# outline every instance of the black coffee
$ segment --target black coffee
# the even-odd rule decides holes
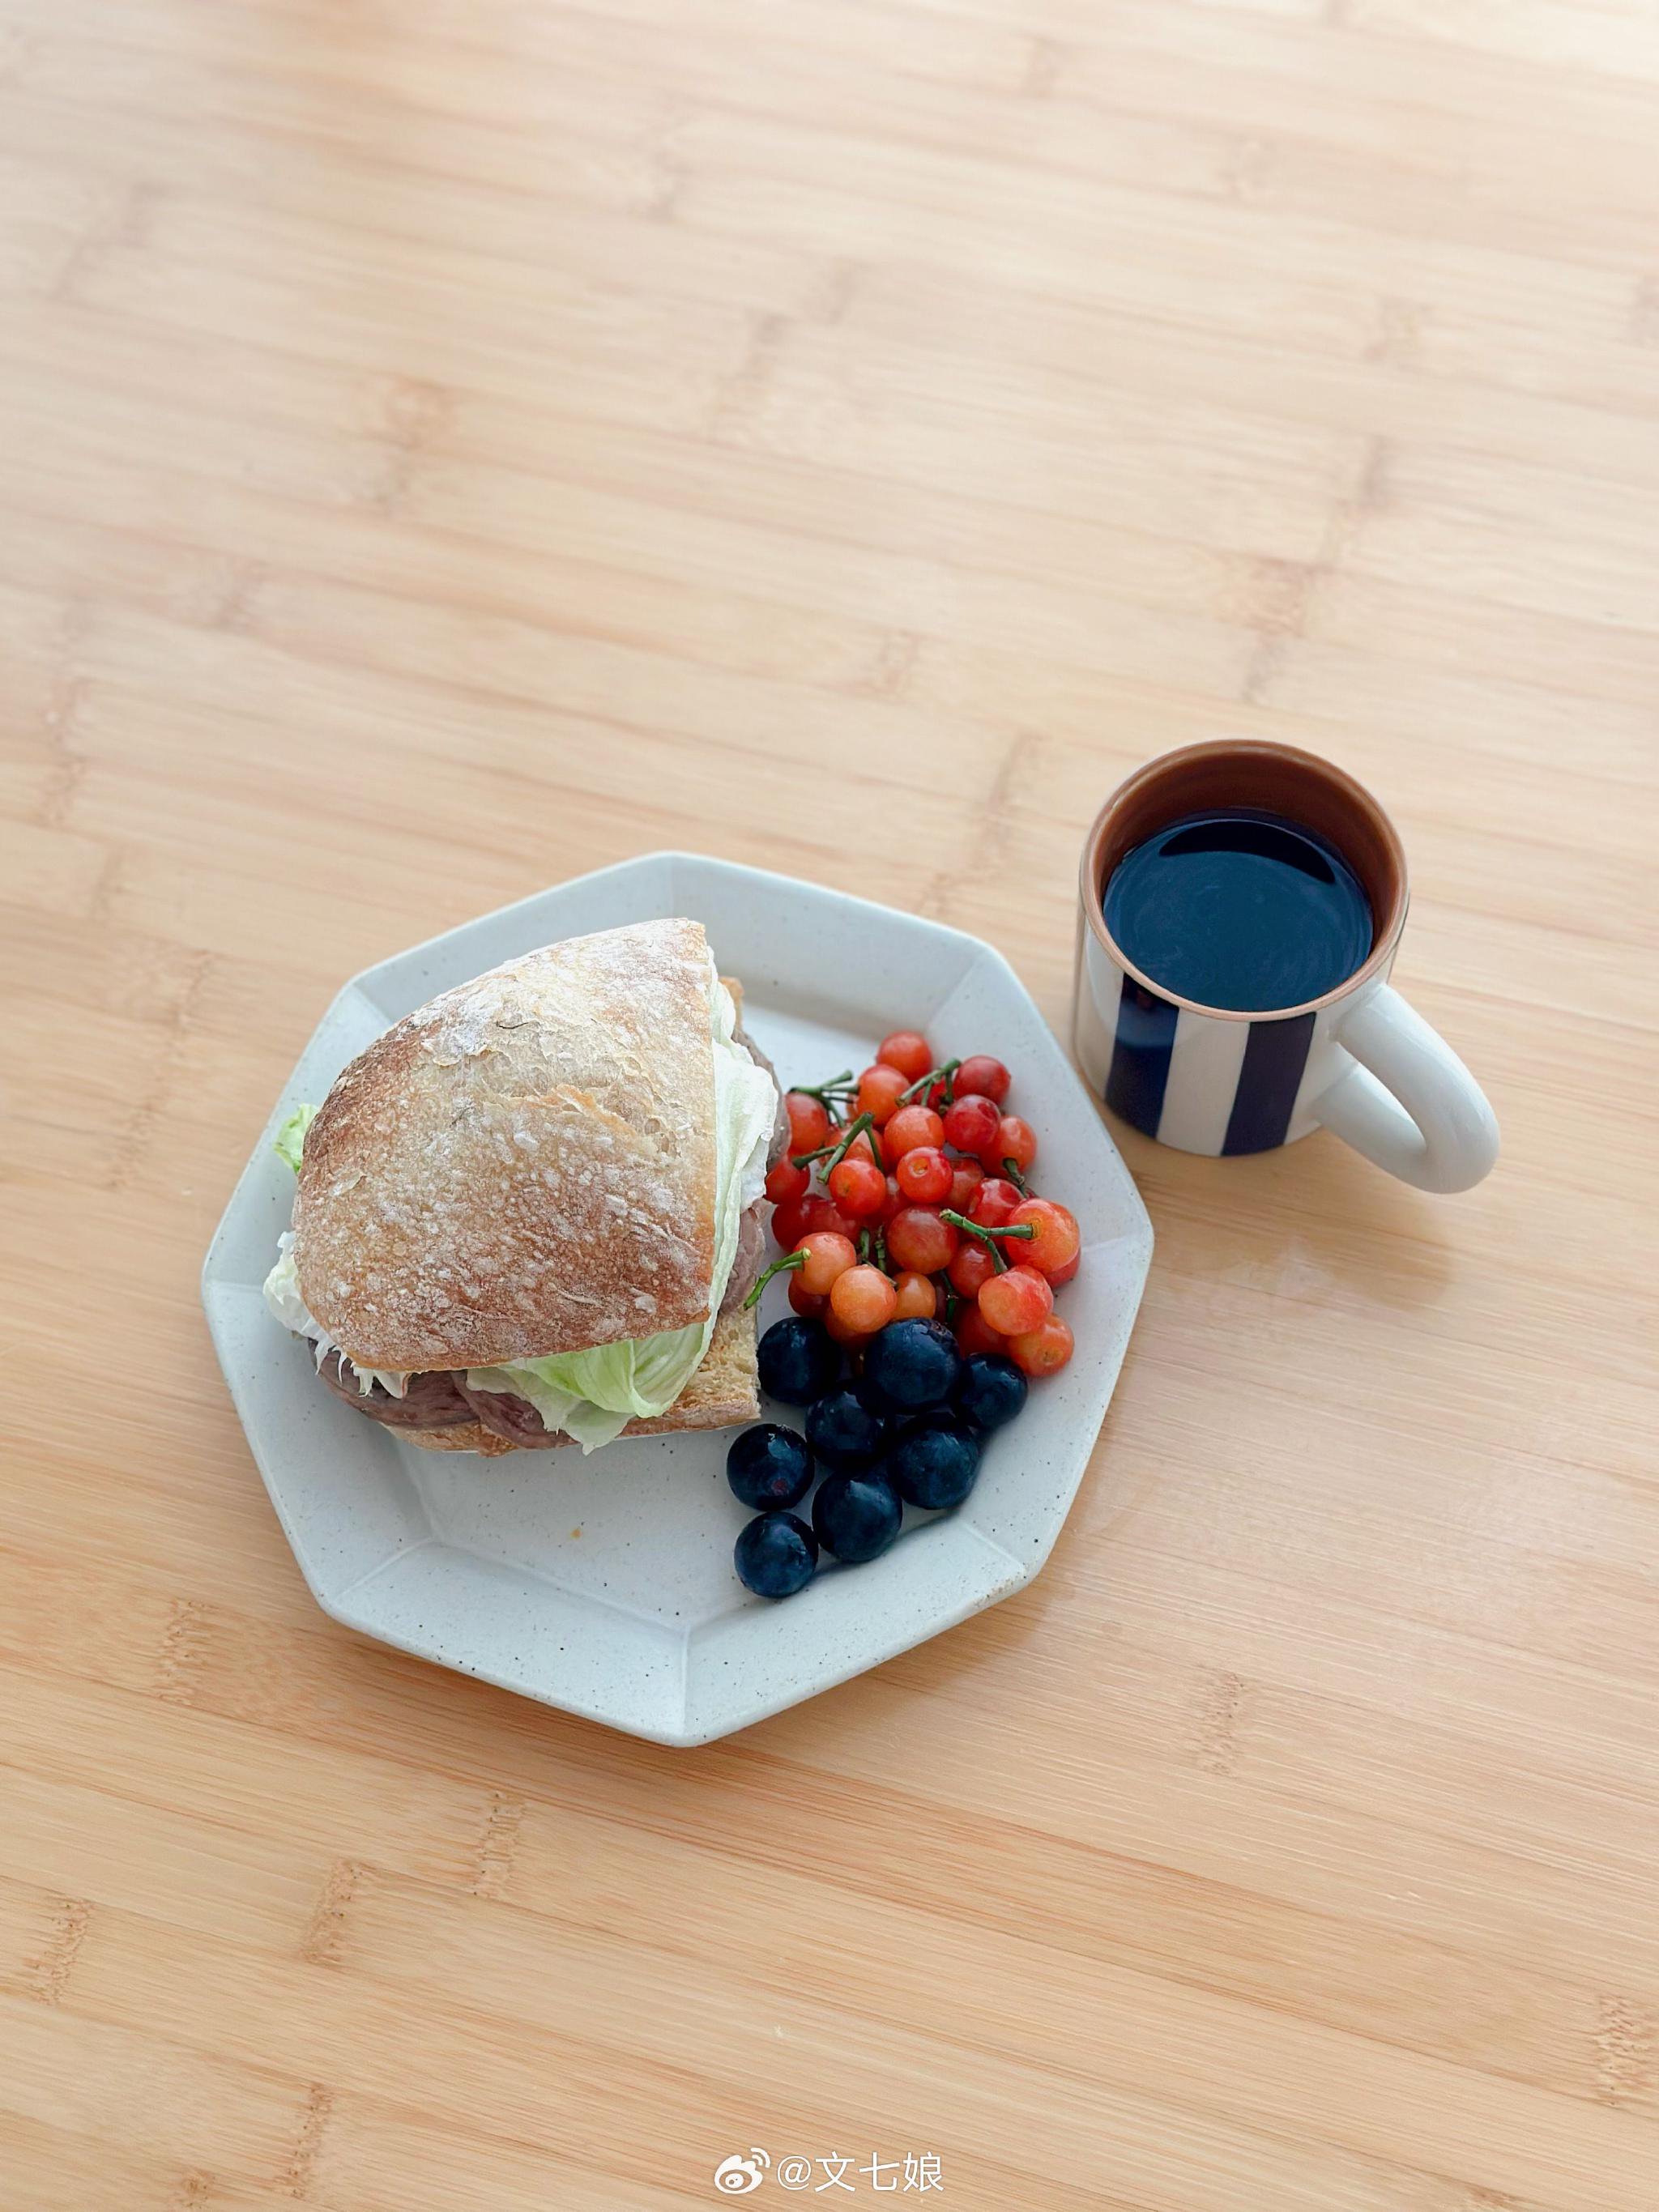
[[[1283,817],[1248,809],[1227,809],[1189,816],[1173,823],[1124,854],[1104,888],[1103,911],[1109,933],[1129,960],[1155,983],[1200,1004],[1245,1012],[1290,1008],[1322,996],[1358,970],[1372,947],[1372,916],[1365,892],[1342,856],[1322,838]]]

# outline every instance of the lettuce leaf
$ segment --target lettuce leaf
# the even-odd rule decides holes
[[[273,1148],[297,1175],[300,1168],[305,1136],[319,1109],[316,1104],[302,1103],[292,1110],[281,1125],[273,1141]]]
[[[681,1329],[537,1360],[468,1371],[469,1386],[511,1393],[530,1400],[550,1428],[563,1429],[589,1450],[613,1440],[630,1419],[656,1419],[678,1398],[706,1352],[712,1325],[699,1322]]]

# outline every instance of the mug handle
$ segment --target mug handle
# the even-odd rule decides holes
[[[1419,1189],[1444,1194],[1468,1189],[1488,1174],[1498,1155],[1498,1129],[1491,1105],[1463,1063],[1440,1036],[1391,986],[1384,984],[1346,1011],[1334,1027],[1334,1038],[1356,1061],[1311,1106],[1312,1115],[1375,1164]]]

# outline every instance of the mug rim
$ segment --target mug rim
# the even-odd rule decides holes
[[[1099,810],[1085,840],[1079,863],[1079,893],[1083,919],[1105,951],[1122,971],[1164,1003],[1210,1018],[1249,1024],[1289,1019],[1322,1011],[1342,1000],[1372,979],[1385,975],[1403,930],[1409,899],[1409,884],[1404,848],[1391,818],[1374,795],[1344,768],[1306,749],[1271,739],[1219,738],[1175,748],[1142,763],[1110,793]],[[1224,756],[1289,762],[1325,778],[1368,819],[1389,858],[1395,880],[1388,912],[1376,921],[1373,947],[1363,963],[1340,982],[1319,996],[1289,1007],[1250,1011],[1215,1006],[1184,996],[1150,976],[1129,959],[1111,933],[1104,919],[1101,863],[1107,831],[1124,805],[1173,768]]]

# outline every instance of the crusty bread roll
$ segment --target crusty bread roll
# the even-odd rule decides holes
[[[758,1419],[756,1322],[753,1313],[737,1310],[720,1315],[704,1358],[670,1409],[661,1418],[630,1420],[621,1433],[623,1437],[663,1435],[690,1430],[723,1428]],[[529,1447],[511,1442],[476,1423],[450,1428],[398,1432],[400,1440],[431,1450],[470,1452],[490,1456],[516,1454]],[[573,1440],[561,1431],[547,1436],[548,1448],[568,1445]]]
[[[498,968],[435,999],[374,1042],[339,1078],[305,1138],[295,1215],[297,1276],[307,1308],[356,1366],[403,1371],[489,1367],[686,1327],[708,1317],[714,1263],[716,1164],[709,951],[701,924],[674,919],[639,924],[555,945]],[[436,1449],[496,1449],[459,1428],[416,1438]],[[753,1413],[753,1323],[749,1324],[749,1382],[717,1401],[745,1401],[733,1420]]]

